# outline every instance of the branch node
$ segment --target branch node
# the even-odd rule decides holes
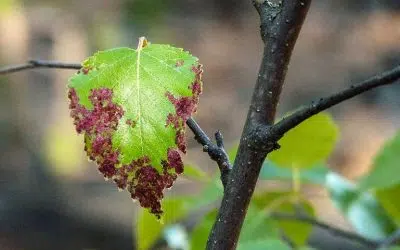
[[[215,133],[215,135],[216,143],[219,148],[223,148],[224,146],[223,140],[223,136],[220,130],[217,130]]]
[[[229,159],[228,155],[225,150],[223,146],[223,138],[222,134],[219,130],[215,133],[216,143],[217,144],[213,144],[212,142],[206,134],[196,122],[193,118],[190,118],[185,122],[194,134],[196,139],[203,147],[203,151],[208,153],[209,157],[218,164],[221,174],[221,180],[225,189],[227,183],[227,179],[232,168]]]

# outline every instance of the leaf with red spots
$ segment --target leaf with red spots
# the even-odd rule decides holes
[[[84,134],[85,142],[85,150],[89,158],[97,163],[99,170],[106,179],[112,179],[120,189],[127,189],[131,194],[132,198],[139,201],[142,207],[147,208],[158,217],[162,214],[161,203],[163,196],[164,189],[171,187],[179,174],[184,171],[181,155],[186,152],[185,127],[185,122],[196,110],[198,99],[202,89],[201,77],[202,73],[202,68],[197,59],[184,50],[167,45],[151,44],[141,37],[137,50],[122,47],[97,53],[83,62],[81,70],[70,79],[68,87],[71,113],[77,132]]]

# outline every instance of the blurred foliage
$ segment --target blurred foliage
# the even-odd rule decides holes
[[[295,215],[300,214],[305,215],[311,218],[315,216],[314,210],[311,204],[306,200],[301,199],[290,193],[284,192],[270,192],[257,195],[253,198],[253,202],[261,209],[265,209],[270,212],[278,212]],[[306,244],[309,236],[312,230],[312,225],[297,221],[282,220],[276,219],[278,220],[272,219],[276,223],[272,226],[281,230],[285,236],[289,238],[296,246],[302,246]]]
[[[329,114],[322,112],[308,119],[296,127],[285,134],[278,142],[281,148],[268,154],[268,159],[282,167],[297,168],[307,168],[312,166],[317,163],[324,161],[332,152],[338,139],[339,133],[339,129]]]
[[[261,170],[259,177],[263,180],[292,180],[295,178],[294,173],[291,169],[279,167],[267,159],[264,163]],[[319,163],[314,165],[309,168],[301,169],[298,177],[301,182],[313,184],[324,185],[326,176],[329,171],[328,167],[325,164]]]
[[[378,199],[386,211],[392,218],[398,227],[400,226],[400,201],[399,197],[400,191],[400,184],[396,184],[398,185],[392,186],[392,187],[380,190],[376,190],[376,195]]]
[[[185,164],[184,169],[183,177],[187,177],[186,178],[205,182],[210,181],[210,178],[206,172],[196,166],[192,165],[186,165]]]
[[[384,146],[380,150],[374,160],[372,168],[369,173],[360,180],[360,187],[364,189],[380,189],[389,188],[400,183],[400,176],[399,172],[400,164],[400,131],[394,138],[386,142]]]
[[[44,137],[44,146],[43,153],[49,163],[50,169],[55,175],[74,175],[82,173],[82,167],[87,157],[82,149],[83,149],[82,142],[83,138],[75,133],[71,126],[69,117],[65,117],[65,120],[58,122],[61,124],[55,124],[46,129]]]
[[[291,248],[286,244],[280,240],[278,239],[269,239],[265,240],[259,240],[240,243],[239,244],[237,249],[240,250],[259,250],[263,249],[284,250],[290,250]]]
[[[173,1],[159,1],[137,0],[126,0],[123,4],[124,15],[127,23],[132,23],[139,27],[148,26],[152,26],[160,24],[171,6],[173,3]]]
[[[371,240],[382,240],[395,231],[400,221],[400,202],[398,198],[400,191],[400,183],[393,181],[387,184],[387,179],[392,177],[383,173],[386,166],[394,179],[398,178],[394,171],[396,164],[398,165],[398,147],[399,135],[388,141],[375,158],[374,167],[368,175],[355,183],[329,170],[325,163],[333,149],[337,140],[339,131],[329,114],[325,113],[306,121],[299,129],[294,129],[281,144],[282,148],[272,157],[274,161],[267,159],[264,164],[260,173],[260,179],[288,181],[299,184],[304,183],[316,184],[327,190],[332,201],[359,234]],[[266,192],[256,192],[251,201],[241,233],[237,249],[291,249],[280,236],[285,235],[287,239],[299,249],[313,249],[306,245],[312,230],[312,225],[299,221],[274,218],[274,213],[296,216],[300,214],[311,218],[315,217],[314,209],[311,203],[301,195],[300,191],[294,184],[294,189],[290,191]],[[190,197],[187,201],[192,204],[193,208],[206,207],[222,197],[223,190],[219,178],[219,173],[212,179],[203,178],[203,173],[190,165],[187,175],[194,180],[204,180],[208,183],[199,196]],[[204,249],[209,234],[217,215],[217,209],[213,206],[196,225],[191,234],[190,244],[192,249]],[[238,145],[228,151],[231,159],[233,160],[237,152]],[[288,170],[288,166],[298,166]],[[383,174],[387,178],[380,178]]]
[[[161,220],[161,221],[156,219],[153,214],[149,213],[146,209],[141,209],[138,219],[137,224],[133,226],[136,227],[137,232],[138,245],[138,249],[141,250],[147,249],[152,246],[154,242],[158,239],[162,232],[163,228],[167,225],[174,223],[178,220],[184,218],[190,210],[190,207],[183,196],[179,198],[169,199],[163,200],[162,204],[164,211],[164,215]]]
[[[18,0],[1,0],[0,3],[0,14],[6,14],[13,9],[15,9],[18,4]]]
[[[381,240],[387,237],[396,230],[396,226],[390,217],[376,197],[368,191],[364,191],[355,184],[335,173],[332,172],[327,175],[326,187],[330,194],[332,201],[347,219],[358,233],[363,236],[372,240]]]

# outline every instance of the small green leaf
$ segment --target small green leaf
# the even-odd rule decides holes
[[[268,193],[259,194],[254,197],[253,198],[252,202],[256,204],[260,209],[265,209],[269,207],[274,206],[272,212],[280,212],[286,214],[296,214],[297,211],[296,208],[301,210],[299,211],[303,213],[310,217],[315,217],[315,213],[313,208],[311,204],[307,201],[301,200],[296,203],[292,202],[289,198],[293,194],[286,192],[266,192]],[[277,218],[279,219],[274,219],[278,228],[280,228],[287,237],[297,246],[301,246],[305,245],[312,231],[312,225],[298,221],[294,220],[284,220]]]
[[[237,250],[291,250],[291,249],[287,244],[282,241],[278,239],[268,239],[266,240],[262,240],[252,241],[240,243],[239,242]]]
[[[400,130],[395,137],[385,143],[385,144],[380,150],[374,160],[373,166],[370,172],[364,177],[360,181],[360,187],[364,189],[372,189],[370,188],[382,189],[387,188],[400,183],[400,176],[399,172],[400,164]]]
[[[120,48],[99,52],[84,61],[82,69],[70,79],[68,86],[71,113],[77,132],[85,135],[85,150],[90,159],[96,162],[99,170],[105,178],[113,180],[120,189],[126,189],[131,193],[131,197],[138,200],[141,206],[147,208],[158,217],[162,214],[161,201],[165,189],[171,187],[178,175],[183,172],[183,164],[180,153],[186,153],[185,128],[185,121],[195,112],[202,86],[201,78],[202,68],[197,58],[182,50],[168,45],[152,44],[141,38],[137,49]]]
[[[210,179],[206,172],[205,172],[199,168],[192,165],[185,165],[185,170],[183,176],[188,178],[200,181],[209,181]]]
[[[400,191],[400,184],[396,185],[389,188],[384,189],[380,189],[376,191],[376,195],[379,201],[382,205],[386,211],[397,224],[398,225],[400,225],[400,201],[399,197]]]
[[[330,115],[326,113],[320,113],[303,122],[298,126],[286,133],[278,142],[281,148],[268,154],[268,159],[275,163],[280,167],[287,167],[308,168],[314,165],[314,164],[322,162],[326,160],[333,150],[338,139],[339,130],[337,126]]]
[[[335,205],[343,214],[358,233],[363,236],[372,240],[382,240],[389,236],[392,232],[396,230],[396,225],[382,206],[378,201],[377,198],[367,191],[363,191],[353,183],[337,174],[332,172],[330,172],[327,176],[326,186],[330,194],[332,200]]]
[[[291,169],[279,167],[267,159],[264,163],[261,170],[260,174],[260,178],[264,180],[278,180],[276,179],[285,180],[293,181],[293,172]],[[329,171],[326,165],[322,164],[316,164],[309,168],[299,170],[299,177],[301,182],[323,185],[325,184],[325,179],[326,175]]]
[[[173,223],[180,219],[185,217],[190,209],[185,200],[185,198],[180,198],[178,199],[165,199],[162,203],[164,210],[164,215],[161,223],[159,220],[158,220],[150,213],[146,210],[141,210],[139,213],[137,222],[133,226],[136,230],[136,237],[138,244],[138,250],[144,250],[149,249],[161,235],[162,231],[166,225]]]

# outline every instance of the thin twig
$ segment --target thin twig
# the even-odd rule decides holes
[[[8,66],[1,68],[0,69],[0,75],[3,75],[21,71],[30,69],[39,68],[49,68],[70,69],[78,69],[78,70],[82,67],[80,64],[72,63],[66,63],[50,61],[40,60],[29,60],[28,62],[24,64]]]
[[[218,165],[221,173],[221,180],[224,187],[226,186],[229,173],[232,167],[229,161],[229,157],[224,148],[222,135],[220,131],[217,131],[215,134],[216,144],[213,143],[193,118],[189,118],[186,123],[191,130],[195,134],[195,138],[203,147],[203,151],[208,153],[211,159],[215,161]]]
[[[340,92],[332,95],[325,98],[320,98],[317,102],[313,102],[306,107],[286,117],[276,124],[272,126],[270,131],[270,135],[280,137],[291,129],[295,127],[307,119],[316,114],[333,106],[349,99],[369,90],[382,86],[395,83],[396,81],[400,79],[400,64],[397,67],[374,76],[362,82],[355,85],[351,85],[351,87]]]
[[[355,234],[351,232],[345,231],[322,222],[314,218],[310,217],[306,215],[299,214],[279,213],[276,212],[271,214],[271,217],[278,220],[288,220],[297,221],[309,224],[325,230],[334,235],[356,242],[358,242],[363,245],[371,247],[376,247],[380,244],[379,243],[375,241],[367,239],[359,235]]]
[[[378,249],[380,250],[384,250],[391,246],[399,242],[400,240],[400,229],[398,229],[388,237],[379,244]]]

